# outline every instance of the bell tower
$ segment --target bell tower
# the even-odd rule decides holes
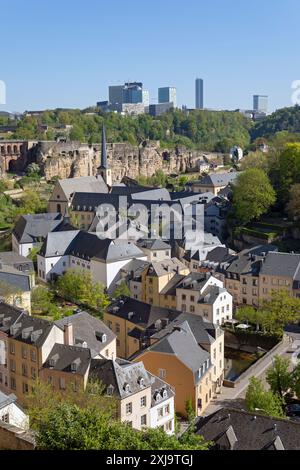
[[[108,186],[112,186],[112,175],[111,170],[109,167],[107,159],[106,144],[106,133],[104,124],[103,123],[102,132],[102,136],[101,157],[101,163],[99,168],[98,169],[98,174],[102,176],[103,179]]]

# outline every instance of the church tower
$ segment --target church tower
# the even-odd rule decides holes
[[[106,146],[106,136],[105,127],[103,123],[102,132],[102,136],[101,157],[101,163],[99,168],[98,169],[98,174],[102,176],[103,179],[108,186],[112,186],[112,175],[111,170],[109,167],[107,159]]]

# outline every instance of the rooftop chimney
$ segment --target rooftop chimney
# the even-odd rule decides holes
[[[73,325],[72,323],[71,323],[67,323],[64,327],[64,344],[67,345],[74,345]]]

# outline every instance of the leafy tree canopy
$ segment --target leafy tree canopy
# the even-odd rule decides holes
[[[276,199],[274,190],[270,182],[268,177],[262,169],[250,168],[238,175],[237,180],[233,188],[233,207],[236,218],[244,224],[248,224],[251,220],[259,218],[262,215],[267,212],[270,207],[274,204]]]

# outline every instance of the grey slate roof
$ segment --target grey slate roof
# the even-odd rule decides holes
[[[205,321],[202,316],[184,312],[181,313],[167,325],[163,328],[152,333],[151,338],[155,339],[159,339],[164,337],[172,332],[176,327],[180,326],[183,322],[188,322],[190,328],[196,340],[199,345],[205,345],[212,344],[215,340],[217,336],[217,331],[220,331],[215,325]]]
[[[221,263],[225,261],[231,257],[230,250],[226,247],[217,247],[207,253],[206,257],[206,261],[207,261],[215,263]]]
[[[298,254],[283,253],[277,252],[278,253],[269,252],[266,256],[262,265],[260,273],[263,275],[271,275],[276,276],[289,277],[297,281],[300,281],[300,255]]]
[[[9,332],[10,326],[13,324],[22,316],[23,312],[22,310],[16,307],[10,305],[0,300],[0,331],[5,332],[5,333]]]
[[[194,382],[197,384],[201,378],[211,366],[209,353],[199,346],[192,332],[188,322],[184,321],[178,328],[158,342],[148,348],[147,351],[165,353],[174,355],[192,371],[194,375]],[[204,370],[199,373],[199,371],[204,365]]]
[[[49,321],[34,317],[33,317],[22,311],[19,315],[17,309],[7,309],[6,304],[0,303],[0,329],[8,334],[8,336],[24,343],[34,345],[38,347],[42,346],[47,338],[51,330],[55,325]],[[6,325],[5,318],[12,318]],[[22,332],[28,333],[24,338]]]
[[[161,200],[166,201],[171,201],[170,193],[169,193],[167,189],[163,188],[158,188],[156,189],[149,189],[151,190],[140,192],[134,193],[133,192],[131,196],[133,200],[140,200],[140,199],[152,201],[157,201]]]
[[[151,386],[151,376],[146,370],[142,362],[132,363],[122,359],[115,359],[117,360],[97,359],[92,359],[89,375],[89,379],[99,379],[106,387],[113,386],[113,395],[120,399],[126,398]],[[129,390],[125,389],[127,384],[129,386]],[[139,380],[143,378],[143,383]]]
[[[181,313],[175,310],[158,307],[142,302],[132,298],[126,297],[122,297],[114,302],[108,307],[107,311],[111,314],[117,317],[129,319],[130,316],[130,322],[140,326],[146,328],[152,325],[159,319],[164,318],[169,318],[171,321]]]
[[[175,274],[164,287],[161,291],[160,294],[165,295],[170,295],[175,296],[176,294],[176,289],[181,282],[185,277],[184,275],[176,274]]]
[[[90,364],[91,358],[91,351],[87,348],[73,346],[60,344],[56,343],[51,350],[44,364],[43,363],[43,368],[51,369],[66,372],[72,372],[72,364],[76,364],[76,374],[85,375],[86,372]],[[49,362],[53,359],[53,363]]]
[[[100,175],[96,177],[92,176],[74,178],[62,179],[58,181],[68,200],[70,199],[71,194],[76,192],[107,193],[108,189],[102,177]]]
[[[0,296],[3,289],[5,293],[5,288],[6,284],[12,286],[16,291],[27,292],[31,291],[30,280],[30,276],[25,273],[23,273],[12,267],[3,266],[0,270]]]
[[[209,273],[196,273],[192,272],[183,278],[179,284],[177,286],[178,289],[184,289],[201,290],[207,281],[211,276],[211,274]]]
[[[153,407],[158,405],[169,399],[175,395],[175,394],[170,385],[165,382],[156,376],[153,375],[149,373],[149,374],[151,378],[151,406]]]
[[[151,263],[148,269],[147,275],[160,276],[164,275],[170,272],[178,273],[178,270],[182,270],[187,268],[186,267],[181,261],[176,258],[170,258],[172,259],[167,259],[162,261],[154,262]]]
[[[230,172],[228,173],[214,173],[209,175],[205,175],[200,181],[196,181],[192,183],[206,185],[211,185],[216,187],[225,186],[235,181],[239,173],[237,172]]]
[[[70,248],[71,244],[80,231],[75,229],[74,231],[70,231],[62,233],[63,232],[57,232],[49,233],[46,238],[40,250],[41,255],[46,257],[61,256],[68,253],[68,249]]]
[[[148,250],[158,250],[156,251],[163,250],[170,250],[171,248],[171,246],[162,240],[160,239],[141,239],[136,242],[136,243],[141,249],[144,248]]]
[[[86,341],[88,347],[91,351],[92,357],[98,355],[100,351],[106,346],[110,344],[117,336],[99,319],[95,317],[84,311],[75,314],[61,319],[55,322],[56,325],[63,329],[65,325],[72,324],[73,326],[74,346],[79,345]],[[96,333],[105,334],[107,338],[106,342],[102,343],[97,337]]]
[[[79,210],[81,211],[96,212],[99,206],[101,205],[105,208],[106,207],[113,206],[117,210],[119,210],[120,202],[120,197],[117,195],[109,193],[103,193],[81,192],[75,192],[72,198],[71,204],[71,208],[76,211]],[[132,199],[127,199],[129,203]]]
[[[40,251],[41,255],[46,257],[67,255],[71,255],[88,260],[92,259],[92,258],[108,262],[110,262],[122,259],[139,258],[145,256],[143,252],[133,243],[126,240],[116,239],[118,240],[103,239],[99,238],[96,234],[78,230],[76,231],[70,231],[62,233],[50,233],[47,237]]]
[[[236,409],[223,408],[204,418],[199,418],[196,425],[196,433],[203,436],[206,440],[215,442],[214,450],[284,450],[300,450],[300,423],[291,421],[286,419],[275,419],[271,417],[265,416]]]
[[[53,231],[62,223],[63,219],[62,215],[58,213],[42,213],[44,214],[21,215],[14,227],[13,232],[15,236],[19,243],[31,243],[40,241],[46,237],[48,233]]]
[[[33,272],[34,270],[33,262],[29,259],[13,251],[8,251],[10,252],[0,252],[0,266],[10,266],[23,272],[25,272],[29,271]]]
[[[14,394],[7,395],[0,391],[0,410],[5,407],[11,404],[16,402],[17,398]]]
[[[124,184],[117,184],[119,185],[114,185],[111,187],[110,194],[113,195],[119,195],[128,196],[132,194],[136,194],[142,192],[149,191],[157,189],[158,188],[154,188],[143,186],[138,185],[134,186],[127,186]]]

